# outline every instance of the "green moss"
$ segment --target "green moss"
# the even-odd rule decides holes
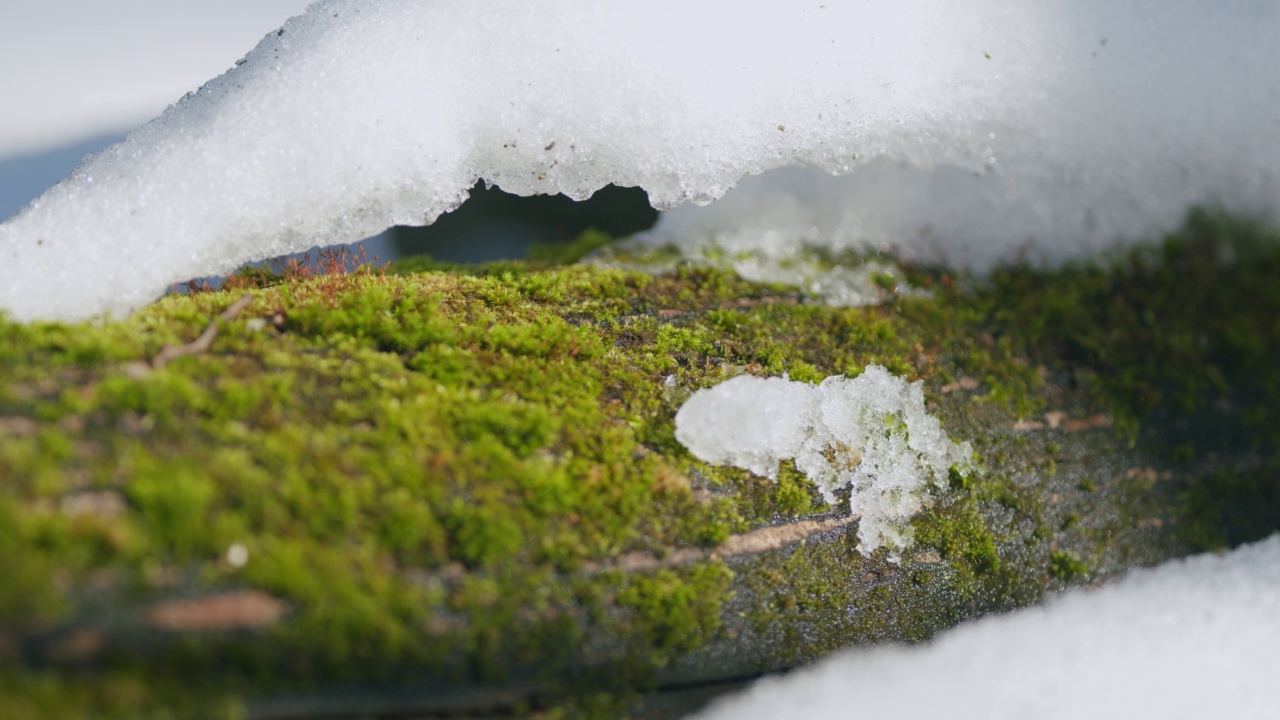
[[[1260,467],[1222,469],[1194,479],[1182,492],[1179,535],[1195,549],[1203,551],[1220,551],[1263,539],[1280,528],[1280,459],[1273,458]]]
[[[249,715],[241,702],[225,694],[212,691],[193,680],[157,688],[154,680],[145,680],[133,673],[115,672],[96,677],[69,678],[54,672],[18,673],[0,668],[0,703],[8,720],[134,720],[145,717],[158,718],[190,717],[205,720],[243,720]]]
[[[1094,405],[1108,408],[1119,430],[1136,446],[1143,447],[1193,479],[1182,491],[1179,537],[1196,549],[1219,549],[1262,538],[1280,528],[1280,518],[1274,512],[1275,457],[1280,448],[1280,376],[1275,365],[1280,339],[1280,286],[1272,280],[1280,270],[1280,232],[1258,220],[1199,209],[1189,214],[1184,226],[1158,243],[1116,252],[1107,257],[1053,271],[1014,266],[997,272],[977,297],[984,301],[997,330],[1021,352],[1089,392]],[[1083,478],[1081,489],[1096,490],[1095,478]]]
[[[1051,576],[1063,581],[1068,581],[1087,576],[1089,572],[1088,566],[1076,553],[1069,551],[1053,551],[1050,556],[1049,572]]]
[[[943,559],[950,561],[951,566],[966,577],[965,588],[973,592],[982,584],[981,577],[1001,571],[1002,564],[995,536],[987,525],[977,503],[971,495],[925,514],[915,522],[915,537],[919,546],[939,549]]]
[[[168,695],[193,676],[209,680],[204,696],[244,702],[331,686],[396,686],[430,676],[448,686],[525,681],[549,688],[540,703],[577,715],[616,705],[662,672],[747,633],[763,638],[755,670],[776,669],[851,642],[922,639],[968,616],[1025,605],[1050,590],[1182,551],[1154,524],[1181,491],[1183,542],[1211,548],[1243,541],[1276,526],[1274,517],[1239,515],[1240,505],[1272,506],[1270,476],[1221,466],[1206,474],[1169,448],[1187,443],[1221,454],[1229,438],[1191,436],[1171,418],[1218,407],[1252,453],[1272,453],[1276,297],[1268,278],[1279,254],[1262,229],[1215,216],[1198,215],[1165,244],[1101,264],[1051,271],[1022,267],[1001,270],[987,283],[908,267],[909,282],[933,293],[864,309],[807,304],[795,288],[753,283],[714,267],[680,267],[661,275],[543,261],[445,269],[418,261],[391,270],[255,283],[253,305],[242,317],[222,324],[211,351],[148,370],[161,347],[190,341],[237,296],[227,291],[168,297],[128,319],[92,325],[0,322],[0,622],[0,660],[12,705],[58,717],[53,705],[159,717],[186,701]],[[790,462],[771,480],[697,461],[674,438],[673,416],[683,395],[744,372],[816,382],[833,375],[856,376],[871,362],[925,386],[926,398],[950,435],[973,442],[976,472],[954,472],[913,524],[916,544],[900,564],[858,554],[853,529],[751,558],[711,559],[631,574],[607,568],[620,558],[712,549],[737,532],[839,513]],[[164,632],[144,627],[145,609],[155,602],[241,590],[268,592],[289,610],[271,627],[233,633]],[[1122,429],[1019,431],[1013,425],[1051,410],[1079,419],[1108,411]],[[42,648],[79,626],[102,630],[106,645],[76,661],[50,659]],[[1155,459],[1198,481],[1175,488],[1127,474]],[[243,568],[227,561],[233,544],[249,551]]]
[[[665,665],[676,654],[700,648],[713,639],[722,626],[721,608],[734,575],[721,563],[712,563],[681,571],[660,570],[652,574],[633,577],[617,594],[618,605],[631,611],[634,636],[640,641],[638,645],[652,652],[656,666]]]
[[[991,315],[1004,335],[1022,350],[1075,376],[1116,412],[1122,428],[1131,433],[1157,409],[1185,415],[1205,411],[1218,399],[1241,404],[1236,426],[1250,436],[1252,445],[1274,447],[1280,439],[1280,417],[1273,410],[1280,397],[1280,379],[1274,371],[1275,348],[1280,344],[1280,287],[1272,280],[1280,270],[1280,235],[1268,226],[1247,218],[1200,210],[1191,213],[1183,227],[1156,245],[1141,245],[1106,258],[1053,271],[1014,267],[995,272],[987,298]]]
[[[565,243],[535,243],[530,247],[528,255],[529,260],[534,263],[544,263],[550,265],[564,265],[576,262],[593,252],[613,242],[614,238],[604,232],[593,229],[588,229],[572,241]]]
[[[55,589],[52,575],[53,567],[47,553],[31,553],[31,545],[44,546],[55,552],[60,544],[73,545],[69,538],[64,539],[69,532],[64,530],[64,538],[43,537],[42,529],[34,523],[22,523],[11,502],[0,500],[0,566],[5,568],[5,591],[0,594],[0,623],[13,624],[18,622],[45,623],[57,619],[62,613],[62,601]]]
[[[949,564],[926,566],[907,563],[899,565],[860,555],[854,549],[857,539],[851,531],[828,541],[807,543],[781,554],[757,557],[734,568],[740,579],[737,594],[729,607],[732,620],[728,632],[742,634],[744,647],[758,648],[755,660],[759,669],[796,666],[848,645],[887,641],[916,642],[923,640],[971,615],[985,603],[977,602],[971,588],[960,590]]]

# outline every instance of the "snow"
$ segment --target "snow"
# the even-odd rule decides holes
[[[1076,591],[1042,606],[960,627],[925,646],[849,650],[793,674],[759,681],[742,694],[718,701],[696,720],[869,717],[883,720],[943,717],[964,720],[1114,718],[1162,718],[1170,720],[1212,718],[1252,719],[1275,718],[1280,692],[1274,678],[1280,654],[1280,536],[1220,556],[1204,555],[1133,573],[1096,591]]]
[[[423,224],[459,204],[478,177],[520,194],[561,192],[580,200],[607,183],[643,186],[659,209],[717,200],[745,176],[784,166],[809,165],[752,177],[723,204],[674,211],[655,230],[655,240],[709,236],[722,243],[791,248],[797,240],[934,255],[980,266],[1027,244],[1033,256],[1060,257],[1174,225],[1190,203],[1210,202],[1245,211],[1274,212],[1280,192],[1280,1],[1256,0],[1227,4],[1193,0],[1039,0],[1034,2],[911,0],[705,0],[700,3],[542,0],[475,3],[458,0],[324,0],[267,37],[238,65],[92,161],[0,228],[0,305],[18,318],[77,318],[128,311],[153,299],[174,281],[228,271],[245,262],[314,246],[359,240],[394,224]]]
[[[952,466],[961,472],[972,472],[972,448],[967,444],[950,441],[937,419],[926,412],[921,382],[909,383],[873,363],[855,378],[829,377],[817,386],[784,378],[760,378],[744,374],[690,395],[675,416],[675,436],[694,456],[709,463],[735,466],[776,480],[780,462],[793,459],[796,467],[818,486],[828,503],[836,503],[835,490],[850,487],[850,511],[860,516],[858,550],[867,555],[884,545],[893,556],[913,543],[909,520],[923,509],[924,498],[931,486],[945,481]]]
[[[891,297],[913,295],[928,296],[927,292],[908,286],[900,268],[895,264],[869,259],[826,267],[826,263],[806,257],[804,251],[783,254],[767,247],[758,250],[733,253],[730,265],[739,277],[755,282],[792,285],[802,290],[809,299],[815,299],[832,306],[851,307],[881,304]],[[691,240],[684,248],[686,258],[696,259],[717,247],[712,239],[691,235]],[[876,278],[893,279],[893,292],[880,286]]]

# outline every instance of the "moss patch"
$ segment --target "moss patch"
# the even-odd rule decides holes
[[[1202,210],[1191,213],[1183,227],[1156,245],[1142,245],[1104,258],[1051,271],[1014,266],[994,273],[991,288],[982,293],[1001,336],[1036,359],[1054,364],[1115,409],[1124,428],[1131,432],[1159,411],[1185,416],[1204,413],[1217,401],[1237,405],[1237,423],[1228,429],[1250,445],[1274,449],[1280,440],[1280,375],[1275,372],[1276,349],[1280,346],[1280,287],[1273,281],[1280,271],[1280,233],[1258,221]]]
[[[51,717],[186,715],[189,701],[234,711],[330,687],[527,687],[535,705],[588,714],[752,637],[769,639],[740,657],[755,670],[775,669],[851,642],[921,639],[964,618],[1031,603],[1045,592],[1184,551],[1171,537],[1177,496],[1203,511],[1197,546],[1236,542],[1234,509],[1203,502],[1233,482],[1204,453],[1274,452],[1275,343],[1277,243],[1256,225],[1200,214],[1164,244],[1106,263],[1054,271],[1010,267],[985,282],[911,268],[910,283],[931,292],[867,309],[808,304],[794,287],[752,283],[712,267],[680,267],[661,275],[587,266],[513,263],[446,269],[417,262],[378,272],[253,279],[250,311],[222,325],[209,352],[151,367],[162,347],[192,341],[241,291],[170,296],[126,320],[96,324],[0,323],[0,623],[0,702]],[[751,558],[710,558],[711,551],[732,535],[775,524],[839,515],[792,466],[783,466],[778,483],[693,459],[674,439],[673,414],[687,393],[744,372],[815,382],[834,374],[856,375],[872,362],[926,386],[926,397],[952,437],[972,442],[982,471],[952,478],[914,522],[917,545],[900,566],[855,553],[852,536],[838,534]],[[247,605],[219,630],[161,628],[147,618],[166,602],[247,596],[263,592],[286,608],[282,616],[254,625]],[[671,557],[683,549],[707,551],[698,562],[639,572],[600,568],[626,556]],[[1233,446],[1178,421],[1217,407],[1243,431]],[[1241,501],[1254,501],[1261,486],[1239,483]],[[601,243],[589,236],[570,255]]]

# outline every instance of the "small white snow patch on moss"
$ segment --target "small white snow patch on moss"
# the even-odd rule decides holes
[[[965,473],[973,470],[969,443],[956,443],[947,436],[937,419],[926,412],[921,382],[908,383],[877,365],[869,365],[858,378],[830,377],[817,386],[784,378],[736,377],[693,394],[675,415],[676,438],[698,458],[709,463],[733,466],[775,479],[782,460],[793,459],[797,468],[815,482],[828,502],[834,502],[837,487],[850,487],[850,511],[861,515],[858,550],[867,555],[883,545],[895,556],[913,543],[909,520],[923,509],[923,498],[931,486],[945,481],[952,466]]]

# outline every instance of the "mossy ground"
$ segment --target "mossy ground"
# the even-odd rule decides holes
[[[932,293],[866,309],[807,304],[794,288],[750,283],[717,268],[683,267],[662,275],[557,263],[601,245],[596,235],[537,262],[442,268],[425,263],[294,280],[258,275],[249,311],[221,325],[210,351],[151,368],[163,346],[191,342],[241,291],[169,296],[128,319],[96,324],[0,323],[0,659],[0,704],[22,717],[234,716],[264,700],[340,686],[390,688],[527,683],[535,700],[585,715],[668,673],[710,664],[725,648],[755,643],[749,671],[802,661],[847,642],[924,638],[969,616],[1030,603],[1043,593],[1195,547],[1240,543],[1278,527],[1266,511],[1239,531],[1230,498],[1274,497],[1280,375],[1273,367],[1280,341],[1280,242],[1257,224],[1201,212],[1163,243],[1093,264],[1050,271],[1011,266],[985,282],[911,268],[910,283]],[[731,535],[796,518],[834,514],[803,476],[785,467],[779,483],[695,461],[674,439],[672,418],[683,393],[744,372],[810,381],[859,373],[871,362],[924,386],[951,436],[973,442],[984,472],[954,479],[915,524],[919,559],[897,564],[856,554],[851,534],[751,559],[716,559],[644,573],[592,569],[627,553],[715,547]],[[215,632],[156,627],[146,612],[161,602],[246,590],[265,592],[288,610],[257,627]],[[1031,426],[1049,410],[1079,419],[1105,412],[1119,422],[1073,434]],[[1194,419],[1217,411],[1238,433],[1199,432]]]

